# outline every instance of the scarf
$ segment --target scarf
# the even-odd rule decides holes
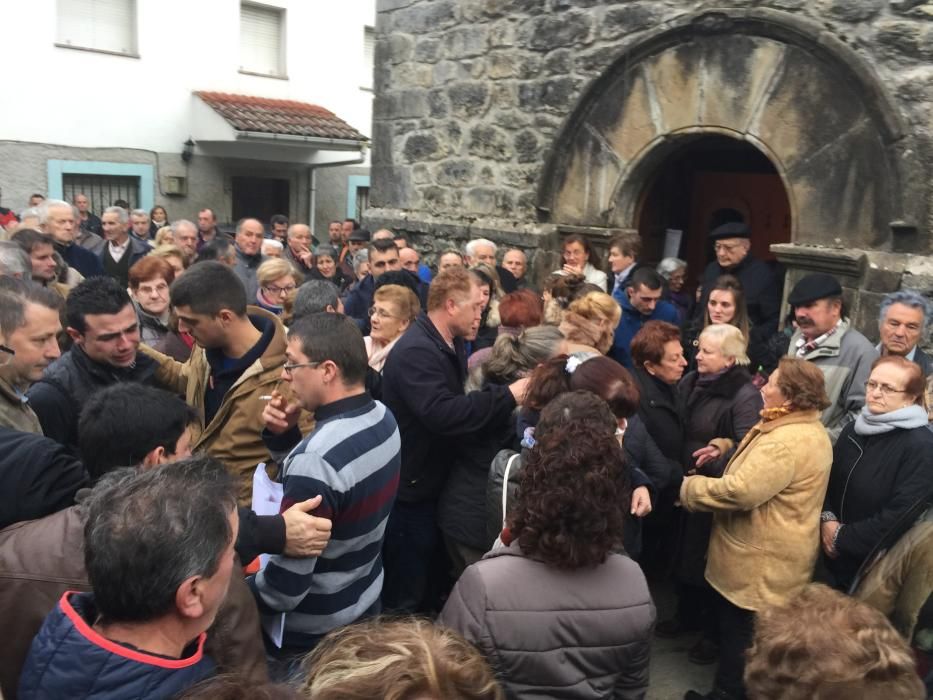
[[[401,334],[390,342],[384,345],[380,346],[375,343],[370,336],[366,336],[364,339],[369,361],[369,366],[377,372],[381,372],[389,354],[403,334]]]
[[[802,360],[808,354],[822,345],[825,341],[838,332],[843,325],[843,319],[840,318],[834,327],[811,341],[807,341],[803,336],[796,341],[796,348],[795,357]]]
[[[916,404],[881,414],[874,414],[869,411],[867,406],[863,406],[860,413],[855,422],[855,431],[858,435],[867,436],[883,434],[898,428],[903,429],[913,429],[928,425],[929,419],[927,413],[922,406]]]
[[[793,409],[786,406],[776,406],[778,407],[764,408],[759,412],[762,422],[768,422],[787,415],[791,413]]]

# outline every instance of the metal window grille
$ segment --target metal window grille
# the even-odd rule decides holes
[[[114,202],[121,199],[128,202],[131,209],[139,207],[140,178],[133,176],[90,175],[82,174],[65,174],[63,178],[63,193],[65,201],[72,202],[75,195],[83,194],[88,197],[91,211],[99,215],[107,207],[112,206]]]
[[[364,211],[369,207],[369,187],[360,186],[356,190],[355,219],[361,222]]]

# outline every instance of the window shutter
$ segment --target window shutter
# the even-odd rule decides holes
[[[373,27],[364,27],[364,74],[363,87],[372,87],[373,83],[375,48],[375,31]]]
[[[58,44],[129,54],[136,54],[136,23],[135,0],[58,0]]]
[[[270,75],[283,75],[281,43],[282,35],[281,26],[283,14],[279,10],[244,4],[241,7],[241,38],[240,42],[241,56],[241,70]]]

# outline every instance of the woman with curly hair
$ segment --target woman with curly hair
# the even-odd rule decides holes
[[[523,470],[517,496],[502,536],[504,544],[464,571],[438,620],[461,633],[491,659],[508,695],[516,697],[547,697],[555,700],[618,697],[642,697],[647,689],[650,637],[656,614],[643,574],[634,560],[614,552],[621,546],[630,493],[628,469],[617,435],[618,422],[607,404],[590,392],[577,391],[559,395],[542,410],[534,444]]]
[[[569,344],[568,348],[570,352],[593,352],[604,355],[611,349],[615,331],[621,317],[621,309],[612,297],[605,292],[593,291],[570,303],[559,326]]]

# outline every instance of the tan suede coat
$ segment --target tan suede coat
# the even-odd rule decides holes
[[[816,410],[795,412],[769,422],[760,422],[744,437],[721,478],[689,477],[682,483],[680,499],[686,510],[714,512],[714,523],[709,545],[706,579],[724,597],[740,608],[756,611],[764,607],[783,603],[810,581],[820,546],[820,515],[833,457],[831,442]]]

